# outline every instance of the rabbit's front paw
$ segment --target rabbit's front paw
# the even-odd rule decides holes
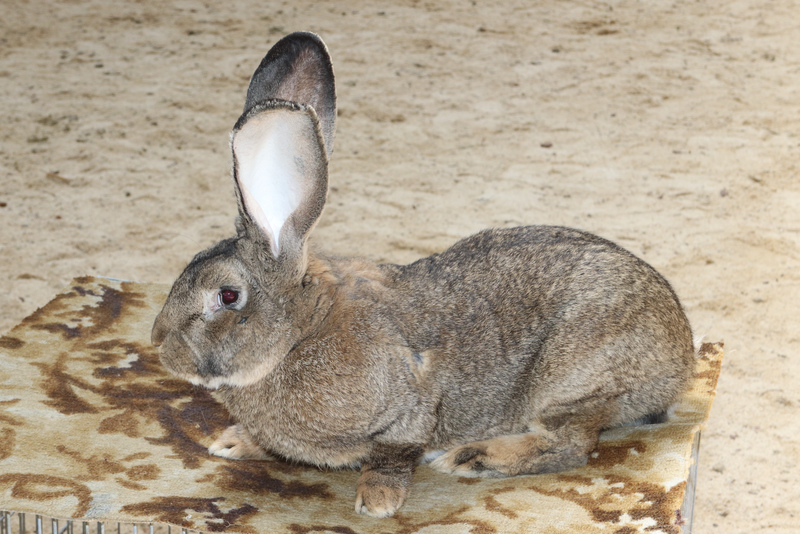
[[[269,458],[267,454],[240,425],[234,425],[227,428],[218,439],[214,441],[208,450],[210,454],[230,459],[252,459],[261,460]]]
[[[408,482],[404,480],[399,480],[387,474],[371,470],[362,473],[358,484],[355,508],[355,512],[378,518],[384,518],[392,516],[403,504],[408,493]]]

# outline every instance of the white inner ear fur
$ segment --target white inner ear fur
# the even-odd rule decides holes
[[[277,258],[280,251],[280,235],[284,225],[293,212],[299,207],[308,189],[306,174],[314,166],[306,162],[306,157],[314,152],[307,149],[309,141],[316,141],[313,121],[307,113],[283,109],[272,109],[250,118],[234,135],[233,148],[237,163],[236,175],[247,213],[269,238],[273,255]]]

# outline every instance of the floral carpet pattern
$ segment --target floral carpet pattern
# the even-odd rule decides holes
[[[465,479],[441,474],[423,465],[418,468],[409,500],[396,516],[385,520],[358,516],[353,509],[357,472],[325,470],[279,461],[232,461],[208,455],[207,447],[232,421],[210,392],[174,378],[163,369],[149,340],[151,325],[167,294],[168,286],[83,277],[0,339],[0,510],[40,514],[60,519],[131,523],[154,522],[208,532],[301,534],[315,532],[360,533],[506,532],[581,533],[681,533],[685,518],[681,515],[695,436],[707,420],[722,362],[721,344],[702,345],[693,386],[666,423],[606,431],[587,465],[569,472],[504,479]]]

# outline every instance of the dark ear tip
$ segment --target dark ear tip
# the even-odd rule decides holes
[[[280,98],[281,86],[285,79],[294,75],[297,59],[309,53],[313,59],[309,62],[315,65],[313,69],[314,76],[326,87],[333,88],[334,80],[332,62],[326,45],[318,35],[310,32],[295,32],[284,37],[274,44],[262,60],[251,78],[245,105],[245,111],[258,101],[276,97]],[[283,98],[288,101],[293,98]],[[311,80],[303,80],[307,83]],[[299,102],[304,104],[308,102]]]
[[[310,49],[318,51],[318,56],[330,65],[330,59],[327,47],[321,38],[316,34],[309,32],[295,32],[285,36],[273,45],[262,62],[262,64],[277,57],[285,54],[291,57],[294,57],[301,51]]]
[[[299,32],[294,32],[287,35],[277,42],[280,43],[286,41],[302,41],[306,40],[314,42],[319,47],[326,48],[323,41],[319,35],[312,32],[302,31],[297,31]]]
[[[262,65],[284,55],[290,63],[303,52],[310,50],[314,53],[315,58],[320,62],[323,71],[332,78],[333,74],[332,63],[328,49],[323,40],[316,34],[309,32],[294,32],[280,39],[268,52],[262,62]]]
[[[335,83],[332,62],[326,45],[318,35],[310,32],[296,32],[283,37],[270,49],[253,74],[248,89],[244,109],[245,115],[256,106],[267,100],[283,100],[314,108],[320,121],[327,153],[332,151],[336,117],[336,100]]]

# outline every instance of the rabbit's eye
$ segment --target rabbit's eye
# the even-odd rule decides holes
[[[238,300],[239,294],[237,291],[231,290],[222,290],[220,293],[220,298],[221,302],[225,305],[230,305],[234,303]]]

